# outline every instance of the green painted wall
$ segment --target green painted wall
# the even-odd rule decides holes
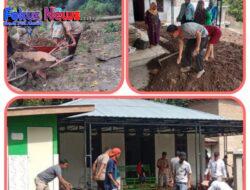
[[[58,154],[58,146],[57,125],[57,119],[56,115],[36,115],[34,116],[26,116],[8,117],[8,151],[9,155],[27,155],[27,128],[30,127],[52,127],[53,129],[53,152],[54,154]],[[24,140],[12,140],[11,138],[11,134],[13,133],[23,133],[24,138],[22,139]]]

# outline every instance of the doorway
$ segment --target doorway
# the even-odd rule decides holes
[[[28,127],[27,130],[28,153],[28,157],[29,165],[28,163],[29,177],[29,190],[32,190],[36,188],[35,186],[34,179],[37,175],[39,173],[52,166],[53,164],[53,132],[51,127]],[[53,183],[49,183],[50,189],[53,189]]]
[[[148,134],[146,135],[141,133],[141,134],[137,132],[132,134],[128,133],[125,134],[125,148],[126,162],[126,166],[131,165],[137,165],[139,161],[142,161],[143,165],[147,165],[150,166],[150,174],[154,174],[155,170],[155,139],[153,134]],[[136,177],[134,176],[130,176],[135,174],[128,174],[131,175],[127,177]]]
[[[144,0],[133,0],[134,16],[135,21],[144,21],[145,9],[145,4]]]

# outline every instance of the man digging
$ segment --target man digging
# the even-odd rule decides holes
[[[182,65],[181,72],[189,72],[191,69],[193,58],[195,63],[194,66],[197,73],[197,78],[200,78],[205,72],[203,65],[203,57],[202,52],[204,48],[206,48],[207,43],[208,39],[208,32],[205,27],[199,24],[193,22],[189,22],[180,26],[172,25],[168,26],[167,31],[170,35],[171,36],[175,38],[178,38],[179,42],[179,55],[177,60],[177,64],[180,64],[182,61],[181,67]],[[185,46],[185,50],[184,47],[184,41],[186,41]]]
[[[49,190],[49,186],[48,183],[52,181],[57,177],[59,180],[60,184],[62,188],[62,189],[66,190],[70,190],[72,189],[72,185],[68,182],[62,177],[62,169],[64,169],[68,168],[69,164],[67,160],[63,159],[64,160],[60,160],[59,164],[57,165],[52,166],[40,173],[39,173],[35,179],[36,190]]]

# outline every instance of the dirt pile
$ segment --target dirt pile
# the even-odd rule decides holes
[[[52,47],[56,46],[56,43],[49,39],[43,38],[35,38],[31,40],[31,45],[34,46],[42,46],[46,47],[44,46],[48,47]]]
[[[221,41],[215,47],[215,60],[208,62],[204,62],[205,74],[199,79],[196,78],[196,73],[192,71],[188,73],[180,73],[180,66],[176,64],[177,56],[175,56],[163,62],[161,66],[155,62],[153,64],[152,62],[148,64],[148,68],[154,71],[152,75],[148,86],[143,90],[148,91],[231,91],[237,89],[240,85],[242,81],[242,77],[243,69],[242,71],[243,51],[243,39],[242,35],[238,34],[227,29],[222,31],[223,35]],[[169,41],[162,45],[171,52],[176,52],[177,48],[177,42],[169,37],[163,29],[161,36],[168,39]],[[154,72],[156,68],[159,72]]]

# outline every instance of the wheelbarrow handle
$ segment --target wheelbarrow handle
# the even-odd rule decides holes
[[[47,68],[52,68],[65,61],[69,59],[75,55],[70,55],[60,60],[56,61],[56,63],[55,63],[49,67]]]

